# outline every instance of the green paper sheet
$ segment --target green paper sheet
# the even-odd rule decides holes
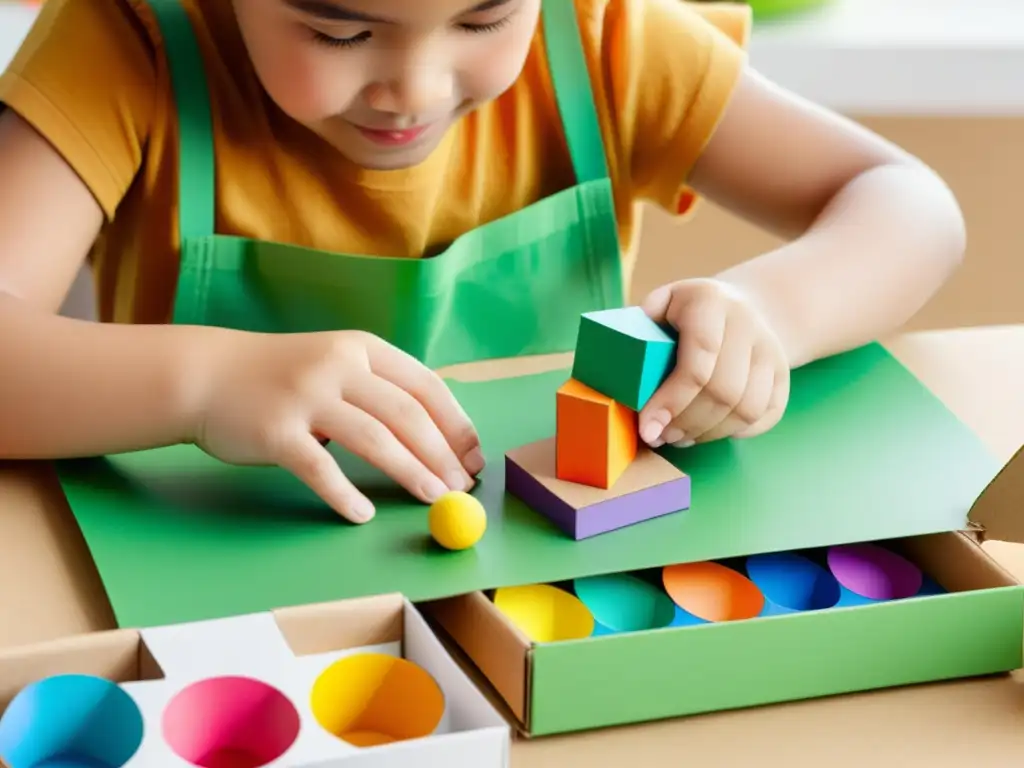
[[[781,423],[767,435],[744,441],[725,441],[664,454],[693,477],[692,510],[577,542],[503,491],[503,452],[554,433],[555,393],[568,371],[478,383],[452,382],[454,391],[479,427],[489,464],[476,492],[488,510],[489,528],[476,548],[460,552],[441,551],[428,537],[426,509],[372,469],[339,453],[339,459],[379,505],[375,521],[356,527],[339,519],[289,474],[279,469],[225,466],[189,445],[58,465],[66,495],[94,556],[120,626],[152,626],[388,592],[400,592],[415,601],[514,584],[541,582],[704,559],[961,529],[971,504],[999,468],[978,439],[881,346],[873,345],[795,371],[790,409]]]

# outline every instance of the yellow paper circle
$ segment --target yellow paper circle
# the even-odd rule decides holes
[[[360,653],[337,660],[324,670],[313,684],[310,703],[314,718],[324,730],[354,746],[365,747],[424,737],[432,734],[442,719],[445,705],[442,691],[431,675],[412,661],[378,653]]]
[[[431,505],[428,515],[428,525],[432,536],[441,546],[451,550],[462,550],[474,546],[483,536],[487,526],[487,516],[482,504],[473,496],[464,492],[449,492],[438,499]]]
[[[594,620],[592,614],[575,595],[550,585],[540,584],[496,589],[494,604],[521,631],[534,642],[553,642],[585,638],[591,636],[594,630]]]

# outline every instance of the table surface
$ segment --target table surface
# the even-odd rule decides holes
[[[855,114],[984,115],[1024,115],[1024,88],[1019,87],[1024,74],[1024,3],[1019,0],[833,0],[821,9],[757,25],[751,40],[751,61],[762,73],[809,99],[834,109]],[[0,70],[4,69],[29,28],[37,10],[12,0],[0,0]]]
[[[565,764],[590,766],[665,765],[667,760],[700,759],[702,766],[779,765],[806,766],[860,766],[871,760],[893,765],[1017,767],[1024,758],[1024,677],[1015,675],[881,691],[520,742],[513,748],[513,768],[554,768]],[[0,646],[26,643],[106,628],[114,622],[101,585],[72,516],[47,464],[21,465],[0,463],[0,541],[9,543],[0,561]],[[921,333],[897,338],[886,345],[1004,459],[1009,459],[1024,437],[1024,326]],[[1024,579],[1024,547],[989,541],[985,546],[1016,577]],[[451,370],[462,378],[492,375],[494,368]],[[564,357],[537,361],[529,369],[565,365]]]

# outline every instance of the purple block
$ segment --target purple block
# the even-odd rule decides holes
[[[553,438],[528,445],[507,453],[505,485],[507,491],[520,499],[532,509],[548,518],[573,539],[579,540],[615,530],[647,520],[688,509],[691,502],[691,482],[688,476],[662,457],[650,450],[642,448],[637,457],[612,488],[607,490],[561,480],[555,476],[555,444]]]

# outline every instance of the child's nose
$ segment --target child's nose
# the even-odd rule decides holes
[[[371,105],[376,110],[405,115],[418,115],[434,117],[438,109],[451,104],[453,92],[453,78],[450,72],[441,72],[432,68],[418,67],[408,71],[400,78],[373,90]]]

